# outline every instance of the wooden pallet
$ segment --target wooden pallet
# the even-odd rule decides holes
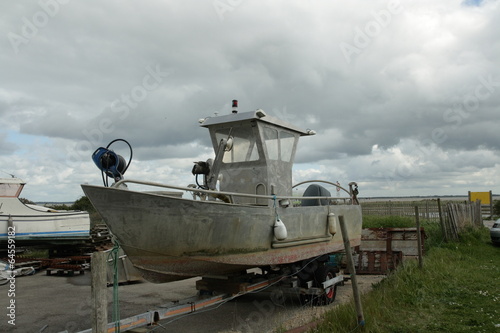
[[[385,251],[360,251],[360,252],[353,254],[354,265],[357,274],[378,275],[385,275],[396,268],[402,261],[403,256],[401,251],[393,251],[389,252]],[[343,272],[349,273],[348,268]]]

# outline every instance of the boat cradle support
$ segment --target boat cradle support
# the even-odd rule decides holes
[[[207,278],[203,278],[197,281],[197,289],[201,289],[197,295],[182,300],[176,301],[160,306],[156,309],[126,318],[120,320],[118,325],[114,322],[107,324],[107,333],[119,332],[124,332],[146,326],[153,326],[157,324],[162,320],[175,318],[176,317],[193,313],[226,302],[243,295],[260,291],[274,287],[287,290],[288,294],[306,294],[312,296],[318,296],[327,288],[344,283],[344,275],[339,275],[323,282],[322,285],[324,289],[312,287],[312,281],[307,283],[305,288],[297,286],[297,283],[288,283],[290,276],[282,275],[277,275],[264,279],[259,278],[255,279],[256,275],[250,274],[246,274],[258,281],[253,283],[245,282],[241,282],[238,284],[231,283],[227,284],[227,288],[220,288],[227,279]],[[213,293],[209,292],[205,289],[215,285],[224,291]],[[81,333],[92,333],[92,328],[78,332]],[[286,282],[282,285],[278,285],[281,281]],[[66,330],[58,333],[68,333]],[[216,280],[220,282],[213,282]]]

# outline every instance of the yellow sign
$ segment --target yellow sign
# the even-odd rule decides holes
[[[477,200],[481,200],[481,204],[484,205],[489,205],[491,202],[491,191],[489,192],[469,192],[469,201],[475,202]]]

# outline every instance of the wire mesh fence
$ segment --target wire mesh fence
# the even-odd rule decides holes
[[[439,222],[439,209],[440,201],[436,199],[434,200],[406,201],[392,201],[370,202],[361,202],[362,211],[364,215],[393,216],[398,216],[415,217],[415,207],[419,206],[419,218]]]
[[[453,201],[443,202],[439,199],[433,200],[409,201],[363,202],[361,203],[363,215],[392,216],[397,216],[408,217],[416,219],[416,212],[418,212],[418,218],[433,222],[440,223],[443,236],[446,240],[457,240],[460,232],[469,227],[479,227],[483,226],[483,213],[481,203],[482,202],[478,200],[474,202],[464,201]]]

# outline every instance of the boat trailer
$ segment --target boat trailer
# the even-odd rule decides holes
[[[334,301],[337,285],[343,285],[344,275],[333,276],[319,284],[312,280],[303,282],[297,275],[283,275],[268,273],[257,274],[256,271],[240,275],[203,277],[196,282],[197,295],[181,300],[171,302],[149,311],[130,317],[122,319],[118,323],[112,322],[107,324],[107,333],[123,332],[146,326],[153,326],[158,325],[160,321],[194,313],[207,308],[224,303],[243,295],[276,288],[290,294],[298,295],[305,304],[325,305]],[[92,333],[92,329],[87,329],[78,333]]]

